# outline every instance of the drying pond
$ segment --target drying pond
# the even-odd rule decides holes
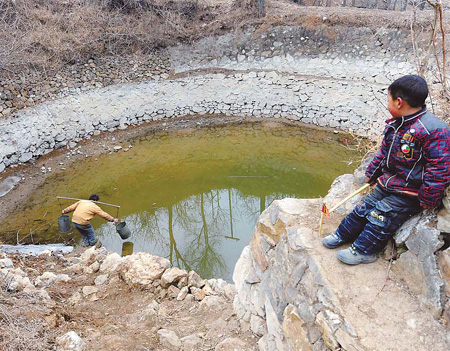
[[[150,133],[130,141],[132,148],[75,163],[68,170],[57,174],[40,187],[21,209],[10,215],[0,226],[0,241],[15,243],[18,229],[22,238],[32,230],[33,242],[60,242],[72,239],[72,244],[80,243],[79,233],[73,231],[67,234],[58,233],[56,217],[60,214],[60,206],[68,206],[71,201],[63,200],[60,205],[55,196],[86,198],[92,193],[99,193],[100,201],[121,205],[119,217],[126,221],[132,233],[132,237],[123,243],[113,225],[99,218],[92,220],[97,234],[108,250],[124,254],[143,251],[169,258],[173,265],[197,271],[204,278],[216,277],[230,280],[233,268],[243,248],[249,244],[257,217],[273,200],[288,197],[316,197],[325,195],[335,177],[352,171],[357,163],[348,162],[356,157],[356,153],[345,146],[346,136],[303,127],[271,122],[256,123]],[[116,217],[115,208],[103,206],[105,210]]]

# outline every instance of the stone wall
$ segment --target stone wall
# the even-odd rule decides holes
[[[257,222],[251,244],[244,249],[236,265],[233,277],[237,292],[234,305],[241,322],[261,337],[259,344],[261,350],[402,350],[426,350],[435,343],[446,350],[450,345],[450,338],[447,330],[450,320],[450,249],[445,249],[449,244],[449,201],[447,196],[444,200],[444,209],[437,215],[435,211],[426,211],[412,218],[401,227],[395,236],[395,249],[389,248],[376,263],[354,267],[341,264],[336,257],[337,250],[330,250],[323,247],[317,232],[322,200],[290,199],[276,201],[262,213]],[[336,179],[324,201],[330,208],[348,194],[360,187],[364,178],[363,165],[352,174],[344,175]],[[341,215],[348,214],[362,197],[358,195],[339,209]],[[324,230],[325,236],[339,223],[336,218]],[[390,337],[382,336],[388,329]],[[392,264],[382,259],[393,259]]]
[[[182,76],[171,78],[163,73],[157,80],[105,87],[100,87],[111,82],[106,74],[101,73],[102,69],[93,62],[83,65],[84,73],[74,73],[74,77],[60,76],[51,85],[59,96],[70,95],[60,99],[25,109],[0,120],[0,172],[10,165],[30,161],[61,147],[72,146],[81,139],[106,131],[110,131],[151,120],[202,114],[222,114],[232,116],[280,117],[343,130],[366,136],[379,135],[387,116],[384,105],[387,85],[391,80],[413,70],[408,47],[408,33],[393,29],[381,29],[375,32],[367,28],[327,27],[326,22],[312,26],[271,28],[264,32],[251,31],[244,33],[202,40],[190,46],[181,45],[169,50],[172,72],[183,72]],[[133,73],[120,71],[115,81],[128,74],[139,80],[152,75],[150,66],[126,65]],[[224,73],[209,73],[203,69],[223,70]],[[167,66],[165,62],[158,73],[166,72]],[[101,88],[89,90],[93,85]],[[72,87],[66,84],[72,79]]]

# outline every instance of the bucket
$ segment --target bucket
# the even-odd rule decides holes
[[[134,244],[132,242],[126,241],[128,242],[123,242],[122,249],[122,257],[124,257],[132,254],[133,252]]]
[[[58,217],[58,222],[59,232],[62,233],[66,233],[70,231],[71,229],[70,220],[69,216],[65,215],[62,215]]]
[[[129,229],[126,224],[126,222],[121,222],[116,226],[116,230],[119,234],[122,239],[123,240],[124,240],[130,237],[131,233]]]

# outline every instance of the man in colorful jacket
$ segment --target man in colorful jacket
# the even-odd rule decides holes
[[[396,80],[388,87],[388,109],[393,118],[387,122],[381,147],[368,167],[366,173],[366,183],[377,183],[373,192],[365,197],[341,223],[335,232],[323,239],[324,246],[331,249],[346,243],[354,242],[348,249],[338,251],[337,258],[344,263],[353,265],[374,262],[377,258],[377,253],[383,250],[387,242],[407,219],[425,209],[433,208],[439,205],[450,182],[450,127],[426,110],[425,101],[428,95],[428,87],[424,79],[419,76],[409,75]]]

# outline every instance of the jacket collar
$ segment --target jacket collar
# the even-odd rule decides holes
[[[418,118],[428,112],[427,108],[424,106],[421,110],[413,114],[405,116],[403,116],[400,118],[392,118],[385,121],[386,123],[387,124],[392,126],[393,125],[398,121],[402,124],[406,122],[409,122]]]

